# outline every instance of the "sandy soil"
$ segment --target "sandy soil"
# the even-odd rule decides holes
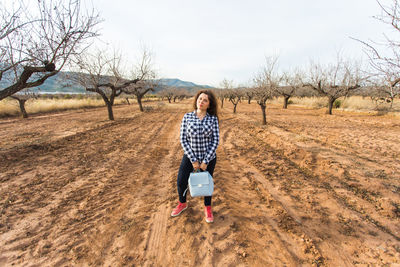
[[[324,114],[325,110],[314,110],[291,106],[287,111],[276,106],[268,107],[268,126],[262,126],[260,108],[255,104],[239,103],[237,114],[232,114],[232,106],[226,102],[220,118],[221,137],[215,174],[215,195],[213,199],[215,222],[208,225],[204,220],[202,199],[188,199],[189,208],[180,217],[170,218],[170,212],[177,202],[176,177],[182,154],[179,139],[179,125],[183,114],[191,109],[188,102],[176,104],[151,104],[155,107],[147,113],[140,113],[136,106],[115,106],[115,122],[108,121],[105,108],[67,112],[37,116],[27,119],[0,119],[0,266],[290,266],[400,266],[400,118],[337,112],[331,116]]]

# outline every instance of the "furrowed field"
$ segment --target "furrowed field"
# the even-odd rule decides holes
[[[214,179],[216,191],[213,200],[215,223],[207,224],[204,220],[202,199],[188,199],[189,207],[180,217],[170,218],[170,211],[177,203],[176,178],[182,154],[179,138],[179,128],[183,114],[191,110],[191,100],[171,103],[146,102],[147,112],[139,112],[137,105],[119,105],[114,108],[116,121],[108,121],[105,107],[84,109],[32,116],[28,119],[0,118],[0,266],[272,266],[394,266],[400,262],[400,117],[390,115],[378,116],[366,113],[335,110],[333,115],[326,115],[325,110],[294,106],[284,111],[279,103],[267,106],[267,125],[262,127],[260,107],[254,102],[250,105],[244,102],[238,105],[238,114],[232,114],[232,105],[226,100],[220,116],[220,142]]]

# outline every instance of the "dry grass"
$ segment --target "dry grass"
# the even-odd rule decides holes
[[[386,103],[376,106],[376,102],[375,104],[369,97],[362,98],[364,97],[355,96],[354,97],[350,97],[345,99],[343,99],[342,103],[341,108],[347,110],[381,110],[379,109],[384,110],[389,108],[390,104]],[[396,98],[393,103],[393,108],[392,106],[393,111],[400,111],[400,101]]]
[[[66,110],[85,108],[105,106],[103,99],[85,98],[80,99],[76,98],[71,99],[31,99],[26,102],[26,109],[28,114],[43,113]],[[380,112],[387,113],[390,104],[385,103],[378,106],[367,97],[353,96],[346,98],[338,98],[341,102],[340,110],[375,112]],[[291,103],[290,105],[294,105],[318,109],[327,107],[327,97],[306,97],[302,98],[298,97],[294,97],[290,99]],[[0,102],[0,117],[15,116],[21,115],[17,101],[12,99],[5,99]],[[145,102],[154,102],[151,100],[145,100],[143,104],[146,106],[153,106],[157,108],[164,108],[175,107],[182,104],[180,101],[175,103],[161,102],[158,104],[151,104]],[[400,102],[397,98],[393,103],[393,108],[390,113],[396,115],[400,115]],[[281,97],[267,101],[270,103],[278,105],[283,105],[283,98]],[[117,98],[114,104],[126,104],[125,99]],[[131,104],[138,103],[134,100],[130,99]]]
[[[75,109],[94,107],[105,106],[103,99],[84,98],[82,99],[32,99],[27,101],[25,107],[28,113],[28,114],[43,113],[66,110]],[[18,102],[15,100],[9,99],[5,99],[0,102],[0,117],[13,116],[18,116],[20,113]],[[115,104],[127,103],[124,99],[116,99]]]
[[[390,104],[386,103],[381,104],[377,106],[369,97],[354,96],[346,98],[342,97],[338,99],[341,103],[339,110],[358,111],[389,111]],[[298,97],[289,98],[293,105],[302,106],[312,108],[327,108],[327,97],[306,97],[302,98]],[[400,101],[397,99],[395,99],[391,112],[400,112]],[[283,99],[284,98],[280,97],[269,101],[271,103],[279,105],[283,105]]]

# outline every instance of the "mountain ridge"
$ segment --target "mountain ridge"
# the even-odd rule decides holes
[[[66,77],[70,75],[76,75],[76,72],[63,71],[53,76],[48,78],[42,85],[35,87],[29,88],[34,92],[42,94],[82,94],[89,93],[82,86],[75,84],[71,84]],[[199,85],[192,82],[186,81],[181,80],[177,78],[161,78],[160,81],[161,86],[155,89],[155,93],[159,91],[164,87],[175,87],[181,89],[185,89],[191,92],[199,88],[212,88],[211,86],[205,85]],[[0,88],[4,88],[10,85],[3,81],[0,81]]]

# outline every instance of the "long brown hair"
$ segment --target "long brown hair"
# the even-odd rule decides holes
[[[216,116],[218,119],[218,104],[217,99],[214,93],[210,90],[202,90],[198,91],[194,99],[193,106],[194,109],[197,110],[197,100],[200,95],[201,94],[203,93],[207,95],[210,103],[208,109],[207,107],[207,112],[211,115]]]

